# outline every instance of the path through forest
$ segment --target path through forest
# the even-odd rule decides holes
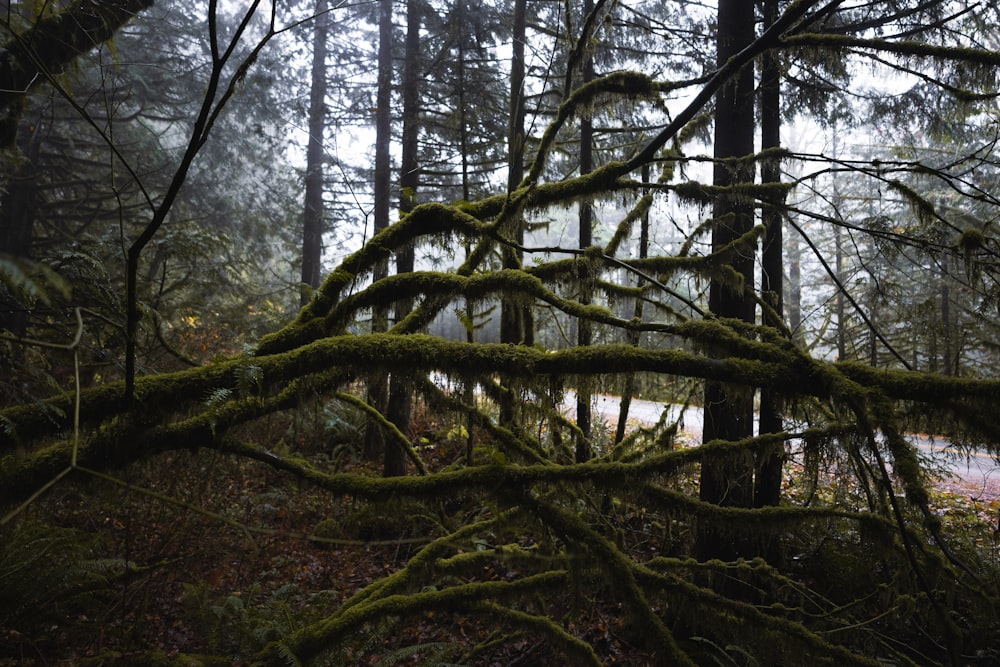
[[[953,491],[960,488],[965,492],[987,499],[1000,499],[1000,466],[994,458],[987,453],[959,453],[945,438],[921,434],[907,436],[932,463],[942,470],[941,485]],[[633,398],[630,405],[628,420],[636,426],[648,426],[657,423],[664,409],[669,409],[668,421],[673,422],[684,413],[679,442],[685,446],[701,442],[702,408],[695,406],[686,407]],[[616,426],[620,408],[620,397],[597,393],[592,400],[592,411],[613,431]],[[570,418],[575,413],[576,401],[575,392],[567,389],[562,405],[562,412]]]

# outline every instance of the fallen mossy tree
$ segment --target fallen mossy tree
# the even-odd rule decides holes
[[[790,212],[781,202],[795,193],[783,183],[707,185],[685,181],[684,172],[712,159],[684,156],[684,144],[704,126],[705,107],[741,70],[797,34],[801,46],[832,44],[831,35],[811,32],[837,10],[806,1],[793,3],[745,49],[682,84],[663,83],[641,73],[617,71],[572,88],[574,62],[567,68],[566,83],[525,178],[504,193],[452,204],[423,202],[338,264],[292,321],[238,356],[220,355],[204,366],[79,388],[33,403],[0,410],[0,495],[3,545],[38,544],[0,552],[0,586],[14,581],[19,602],[44,598],[23,591],[25,565],[73,540],[50,526],[66,523],[121,548],[117,558],[92,559],[85,548],[67,549],[56,601],[74,600],[76,582],[121,594],[66,612],[80,622],[115,611],[119,630],[135,619],[187,613],[201,624],[204,663],[355,664],[404,661],[474,664],[530,654],[537,664],[990,664],[1000,657],[997,550],[979,523],[973,537],[956,532],[934,507],[931,468],[905,434],[919,428],[996,457],[1000,431],[991,417],[1000,396],[1000,381],[914,371],[859,307],[870,334],[898,363],[883,369],[812,352],[737,263],[752,262],[768,226],[752,224],[709,246],[705,235],[730,220],[731,210],[694,223],[657,255],[630,259],[626,242],[663,196],[704,206],[730,198],[751,218],[756,208]],[[664,93],[699,86],[680,113],[664,114],[643,133],[622,126],[623,141],[590,173],[566,177],[553,167],[574,118],[596,113],[617,122],[618,104],[656,112]],[[752,407],[755,393],[764,389],[784,402],[780,432],[682,443],[684,413],[707,380],[725,388],[725,396]],[[634,380],[647,387],[661,414],[615,441],[564,414],[568,392],[586,386],[614,393]],[[574,249],[520,240],[526,217],[612,196],[618,202],[608,242]],[[785,486],[776,506],[704,501],[698,497],[697,470],[721,462],[752,474],[763,453],[781,452]],[[589,345],[477,343],[474,311],[497,303],[546,312],[557,342],[586,325],[600,342]],[[350,441],[331,441],[346,405],[362,430],[369,425],[407,455],[410,476],[380,478]],[[935,263],[949,252],[991,275],[990,239],[965,232],[951,246],[934,230],[911,241]],[[380,267],[412,246],[468,248],[454,269],[383,276]],[[362,396],[386,377],[416,391],[422,429]],[[710,313],[705,306],[705,284],[740,297],[771,326]],[[902,47],[886,51],[983,65],[997,62],[993,53],[946,47]],[[759,155],[721,155],[715,165],[735,170],[797,156],[774,148]],[[168,660],[148,641],[130,656],[116,656],[99,645],[91,656],[96,662]],[[691,557],[706,526],[735,558]],[[125,607],[128,594],[163,574],[150,596],[174,608]],[[414,305],[382,333],[367,333],[372,318],[399,302]],[[459,319],[467,335],[459,341],[425,333],[435,319]],[[898,241],[875,216],[844,228]],[[141,506],[157,515],[136,532],[120,515]],[[181,543],[188,550],[168,555],[136,548],[158,540]],[[127,305],[131,346],[140,313],[132,280]],[[250,582],[225,569],[261,556]],[[653,164],[663,168],[658,183],[633,179],[636,169]],[[581,33],[568,58],[580,61],[594,35]],[[967,177],[958,161],[941,178],[953,187]],[[888,42],[837,40],[845,48],[883,48]],[[883,181],[882,164],[873,159],[859,171]],[[85,329],[57,354],[77,354]],[[287,568],[283,548],[308,555]],[[997,205],[979,190],[966,198],[972,203]],[[367,558],[375,563],[360,576],[348,578]],[[852,28],[867,31],[882,26],[873,19]],[[593,456],[578,464],[574,443]],[[929,170],[916,162],[903,166],[917,175]],[[196,497],[197,485],[220,490]],[[531,253],[530,261],[496,261]],[[122,367],[136,366],[132,349]]]
[[[798,656],[821,654],[820,662],[868,665],[884,657],[917,664],[997,651],[986,629],[996,622],[997,589],[987,562],[968,562],[949,548],[928,502],[927,480],[912,445],[901,436],[907,423],[936,426],[991,447],[997,427],[983,418],[1000,395],[1000,383],[811,358],[782,331],[722,318],[688,319],[664,304],[672,298],[667,282],[672,271],[715,276],[731,251],[636,266],[601,248],[533,267],[481,273],[472,264],[450,274],[418,273],[351,288],[399,245],[457,229],[454,225],[413,225],[423,217],[461,221],[464,232],[498,244],[505,240],[459,207],[421,206],[335,270],[296,320],[247,353],[188,370],[141,377],[129,398],[115,382],[0,411],[0,496],[16,524],[16,506],[51,486],[92,478],[133,488],[119,477],[121,469],[172,451],[214,450],[288,475],[327,495],[377,505],[389,498],[410,498],[427,506],[481,506],[486,517],[447,514],[405,566],[368,586],[320,620],[259,644],[255,658],[267,662],[357,653],[357,629],[456,610],[487,624],[499,619],[513,630],[464,648],[466,659],[528,633],[549,642],[556,658],[597,663],[600,651],[552,616],[580,614],[589,596],[622,609],[617,624],[635,646],[662,661],[701,663],[735,645],[763,662],[794,662]],[[406,450],[419,475],[388,479],[338,469],[303,452],[279,451],[253,435],[256,425],[320,399],[363,404],[354,392],[359,383],[378,371],[407,377],[427,407],[476,430],[475,457],[436,471],[423,464],[418,444],[379,414],[376,419]],[[663,379],[716,380],[750,392],[764,387],[779,392],[792,406],[787,418],[809,426],[779,433],[676,449],[676,425],[664,420],[615,446],[600,444],[592,461],[575,465],[563,444],[575,428],[560,412],[563,393],[585,378],[611,388],[624,374]],[[760,451],[776,443],[809,459],[834,456],[864,491],[853,504],[736,508],[705,503],[680,489],[692,466]],[[671,337],[669,347],[609,343],[561,349],[455,341],[415,332],[455,302],[497,300],[503,293],[547,306],[569,319],[586,319],[605,330]],[[624,266],[641,278],[651,271],[650,315],[644,320],[620,318],[606,305],[582,305],[558,286],[574,279],[582,262],[592,276]],[[778,561],[691,561],[689,535],[700,522],[742,541],[783,544]],[[416,300],[414,312],[385,334],[356,334],[350,330],[368,309],[401,298]],[[838,575],[876,568],[845,596],[819,570],[829,541],[837,542]],[[496,424],[491,401],[504,394],[519,398],[515,423]],[[643,516],[644,543],[630,543],[622,516]],[[352,544],[327,525],[323,539]],[[791,543],[811,556],[791,556]],[[874,606],[867,601],[877,590],[883,601]],[[890,637],[908,632],[905,647]]]
[[[908,371],[883,371],[853,363],[830,363],[811,358],[775,330],[722,320],[634,321],[613,318],[605,307],[582,307],[554,292],[527,271],[508,271],[487,279],[429,275],[409,286],[420,307],[437,309],[470,295],[484,299],[522,284],[531,297],[604,326],[668,332],[681,346],[664,349],[607,344],[561,350],[453,341],[407,331],[358,335],[343,331],[364,309],[397,292],[377,282],[336,303],[321,319],[312,304],[289,330],[314,332],[309,341],[278,351],[274,342],[290,340],[280,332],[263,342],[259,351],[184,371],[140,378],[133,401],[123,403],[120,385],[106,385],[5,411],[0,488],[9,509],[58,478],[61,485],[92,475],[117,477],[122,467],[176,450],[214,450],[280,471],[331,495],[377,505],[388,498],[410,498],[429,507],[472,502],[488,510],[483,518],[448,517],[401,569],[375,582],[322,620],[260,647],[258,657],[265,662],[356,654],[356,631],[394,619],[401,623],[449,611],[510,628],[491,640],[501,645],[525,634],[546,638],[558,659],[599,663],[599,650],[563,627],[551,614],[572,614],[590,596],[622,605],[621,625],[633,644],[663,660],[697,665],[727,645],[738,646],[765,661],[793,661],[801,655],[821,655],[828,663],[875,664],[880,656],[914,662],[992,650],[983,629],[995,621],[997,593],[991,573],[949,551],[927,502],[926,478],[910,444],[899,437],[906,414],[941,415],[940,423],[990,442],[991,429],[977,416],[997,399],[1000,382],[951,378]],[[406,372],[425,405],[478,428],[474,463],[437,471],[418,465],[425,474],[385,479],[334,468],[296,452],[277,453],[253,435],[253,424],[294,410],[318,396],[335,401],[373,371]],[[736,386],[773,388],[795,402],[810,428],[679,449],[659,436],[673,425],[637,433],[619,447],[600,446],[593,461],[575,465],[554,434],[573,428],[559,412],[562,392],[588,375],[601,384],[623,374],[721,380]],[[731,508],[700,502],[678,486],[695,464],[752,453],[776,442],[814,457],[833,450],[869,492],[854,505]],[[772,562],[699,562],[685,558],[685,537],[698,522],[711,522],[724,532],[816,550],[814,556]],[[872,609],[862,597],[841,599],[813,567],[831,536],[853,547],[837,549],[842,568],[876,568],[866,578],[892,602],[878,608],[883,621],[868,622]],[[429,375],[483,388],[482,396],[510,390],[523,398],[514,428],[495,424],[488,404],[422,379]],[[633,544],[616,517],[639,514],[653,530],[645,544]],[[888,639],[912,621],[933,638],[915,648]],[[420,449],[398,431],[414,462]],[[320,329],[303,326],[303,319],[326,322]],[[81,416],[75,431],[72,417],[77,403]],[[499,581],[483,572],[509,572]],[[484,647],[466,646],[469,659]],[[915,608],[917,621],[900,620]],[[954,621],[957,600],[963,620]]]

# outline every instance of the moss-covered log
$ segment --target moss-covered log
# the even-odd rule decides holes
[[[791,396],[810,396],[821,399],[838,398],[837,377],[884,395],[887,399],[924,402],[931,411],[938,405],[988,404],[1000,396],[1000,382],[949,378],[933,374],[899,371],[879,371],[854,363],[830,364],[808,359],[787,349],[727,334],[728,328],[709,322],[691,322],[676,330],[717,350],[723,348],[739,355],[726,358],[707,357],[681,349],[658,350],[622,345],[600,345],[556,351],[498,344],[466,344],[419,334],[402,336],[390,334],[328,337],[286,353],[233,359],[216,365],[141,379],[137,386],[137,409],[121,414],[120,387],[110,384],[81,393],[81,408],[85,429],[79,445],[80,462],[101,469],[172,448],[215,446],[228,428],[295,405],[302,391],[315,391],[314,381],[328,387],[339,386],[359,371],[406,369],[410,372],[440,372],[460,378],[502,373],[511,377],[529,379],[639,372],[719,380],[754,387],[770,387]],[[0,414],[11,427],[1,440],[5,455],[0,481],[8,502],[22,498],[69,463],[72,448],[69,440],[63,440],[70,429],[74,396],[65,394],[42,405],[15,407]],[[259,383],[248,396],[239,384],[247,368],[251,368]],[[212,391],[231,392],[231,398],[220,404],[207,404]]]

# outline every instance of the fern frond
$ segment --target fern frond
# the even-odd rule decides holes
[[[452,664],[442,661],[451,656],[462,654],[463,648],[460,644],[441,642],[427,642],[409,646],[405,646],[394,650],[385,655],[376,663],[376,667],[389,667],[419,658],[417,662],[421,665],[439,667]]]
[[[221,387],[223,388],[216,388],[209,391],[204,402],[207,407],[212,408],[217,407],[231,398],[233,393],[232,389]]]
[[[0,282],[13,293],[22,297],[38,299],[47,305],[52,302],[48,291],[55,289],[65,298],[69,298],[71,291],[71,286],[68,281],[47,266],[39,262],[5,253],[0,253]]]
[[[277,645],[277,651],[282,660],[290,667],[303,667],[303,664],[288,646],[282,642]]]

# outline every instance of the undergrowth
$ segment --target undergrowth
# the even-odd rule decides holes
[[[656,660],[642,623],[623,601],[621,583],[608,579],[607,556],[594,551],[606,543],[660,584],[646,586],[649,609],[681,639],[685,650],[705,665],[780,664],[785,639],[775,640],[773,656],[755,646],[752,628],[736,615],[728,627],[692,622],[705,617],[701,602],[670,591],[704,579],[740,581],[764,616],[808,626],[861,654],[888,659],[895,650],[916,664],[933,664],[946,649],[913,629],[935,622],[931,608],[943,605],[970,648],[968,665],[1000,660],[996,611],[988,594],[948,583],[945,574],[931,582],[931,598],[914,590],[891,534],[870,531],[848,519],[811,519],[783,536],[781,571],[751,565],[687,562],[694,537],[690,517],[636,488],[613,494],[539,485],[532,491],[490,489],[427,500],[396,498],[371,503],[327,493],[260,464],[205,451],[167,453],[120,471],[123,481],[174,498],[176,504],[92,479],[61,487],[0,531],[0,665],[88,664],[255,664],[265,655],[293,657],[284,645],[334,613],[386,594],[435,598],[465,583],[517,582],[547,572],[564,572],[564,584],[525,595],[503,610],[486,601],[367,617],[312,662],[333,665],[557,664],[584,645],[604,664],[650,664]],[[1000,557],[996,529],[998,500],[954,487],[937,486],[932,506],[955,557],[993,586],[1000,578]],[[326,468],[377,477],[376,466],[336,448],[350,442],[349,416],[320,406],[313,426],[275,421],[261,437]],[[792,462],[782,495],[790,505],[853,509],[863,503],[841,476],[812,476]],[[422,412],[414,422],[415,440],[431,470],[446,470],[464,462],[467,431]],[[559,530],[556,514],[545,523],[510,499],[519,497],[582,521]],[[660,479],[663,489],[696,492],[697,467]],[[441,554],[416,567],[433,540],[443,540]],[[585,549],[574,544],[573,530],[589,531]],[[227,525],[192,508],[212,512],[233,522]]]

